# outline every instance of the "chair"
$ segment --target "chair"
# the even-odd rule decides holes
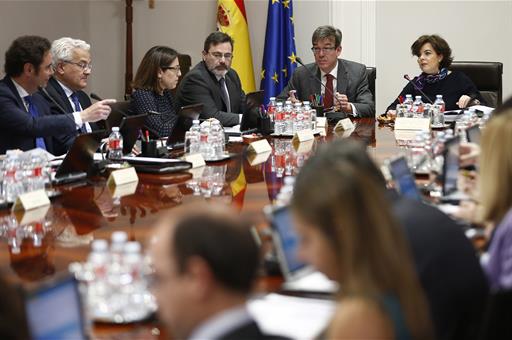
[[[454,61],[449,69],[463,72],[465,74],[473,81],[488,106],[496,107],[502,104],[502,84],[503,64],[499,62],[462,61]]]
[[[376,67],[366,67],[367,72],[367,76],[369,85],[369,88],[373,96],[374,102],[376,99],[376,91],[375,87],[376,77]]]
[[[480,335],[480,339],[512,339],[512,290],[502,291],[494,292],[490,294],[484,316]]]
[[[111,112],[109,116],[105,121],[101,121],[105,130],[110,131],[113,126],[119,126],[121,122],[123,117],[131,115],[132,113],[130,109],[130,101],[120,101],[115,103],[109,104],[111,108]]]
[[[180,65],[181,75],[179,79],[176,88],[172,89],[171,91],[173,95],[175,95],[180,83],[183,78],[189,71],[191,67],[191,59],[190,55],[183,54],[179,54],[178,57],[179,63]]]

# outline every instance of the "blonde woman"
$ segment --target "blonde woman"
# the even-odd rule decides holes
[[[382,186],[364,169],[356,167],[349,159],[337,157],[337,149],[344,140],[323,147],[306,163],[297,177],[292,204],[296,227],[300,238],[300,256],[340,284],[340,305],[327,330],[326,337],[335,339],[430,339],[434,337],[429,318],[427,304],[414,270],[405,238],[390,213],[391,209],[385,200]]]

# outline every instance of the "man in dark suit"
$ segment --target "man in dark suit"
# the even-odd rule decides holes
[[[203,60],[199,63],[189,72],[185,76],[180,83],[177,93],[177,99],[180,106],[203,103],[203,112],[200,118],[216,118],[224,126],[233,126],[239,124],[241,120],[241,115],[245,110],[246,105],[245,94],[242,89],[241,82],[238,75],[235,70],[231,69],[231,64],[233,56],[233,41],[229,35],[221,32],[214,32],[209,35],[204,43]]]
[[[331,26],[320,26],[314,32],[312,38],[312,49],[316,62],[297,68],[294,72],[288,84],[279,95],[281,99],[289,97],[293,100],[309,101],[311,96],[322,94],[324,108],[329,111],[338,111],[360,117],[375,117],[375,106],[373,97],[369,89],[366,69],[365,65],[340,58],[342,48],[341,44],[342,34],[340,30]],[[325,86],[321,86],[318,80],[319,78]],[[289,92],[295,89],[295,93]]]
[[[91,62],[90,45],[82,40],[66,37],[53,41],[51,50],[53,61],[54,74],[50,79],[46,88],[39,91],[48,102],[52,109],[52,113],[57,114],[63,114],[77,112],[84,110],[90,107],[92,103],[88,95],[83,91],[87,85],[88,78],[91,72],[92,67]],[[73,133],[54,137],[60,149],[59,154],[67,152],[78,134],[83,133],[88,133],[100,129],[96,123],[92,123],[85,122],[80,129],[76,129]]]
[[[10,149],[28,150],[37,147],[45,149],[55,154],[54,145],[51,137],[72,133],[77,127],[81,127],[83,122],[92,122],[104,119],[109,115],[110,109],[107,105],[98,106],[95,110],[85,110],[81,112],[70,114],[52,115],[48,104],[37,92],[38,88],[46,85],[53,72],[52,67],[52,58],[50,50],[50,43],[47,39],[36,36],[24,36],[15,40],[7,51],[5,57],[5,71],[6,75],[0,82],[0,153],[4,153]]]
[[[200,204],[199,208],[196,203],[180,208],[159,222],[155,242],[150,249],[155,270],[155,278],[153,290],[159,306],[158,312],[160,318],[169,328],[174,338],[181,339],[270,339],[275,337],[264,335],[247,310],[245,305],[255,279],[259,261],[259,250],[250,231],[249,225],[241,221],[238,215],[224,205]]]

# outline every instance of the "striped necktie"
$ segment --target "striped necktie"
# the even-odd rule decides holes
[[[40,116],[39,112],[36,105],[33,103],[33,99],[31,95],[28,95],[24,97],[24,99],[28,107],[28,111],[34,119]],[[44,138],[40,137],[36,137],[35,142],[36,140],[36,147],[39,148],[46,150],[46,146],[45,143]]]

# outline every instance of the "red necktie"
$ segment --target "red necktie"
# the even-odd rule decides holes
[[[333,106],[333,75],[329,74],[325,74],[326,80],[326,90],[324,94],[324,108],[332,108]]]

